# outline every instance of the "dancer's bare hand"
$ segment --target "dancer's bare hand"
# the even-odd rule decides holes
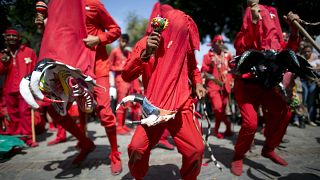
[[[160,33],[156,32],[152,32],[148,37],[147,39],[146,48],[146,54],[147,56],[152,54],[158,47],[160,43],[161,37]]]
[[[87,38],[83,39],[84,42],[86,46],[91,47],[91,48],[99,44],[100,42],[100,40],[98,36],[96,36],[88,35]]]
[[[206,96],[207,91],[203,86],[202,84],[198,83],[196,85],[196,89],[195,89],[197,97],[199,98],[197,99],[201,99]]]
[[[298,30],[296,26],[294,26],[293,21],[295,21],[295,20],[299,22],[300,18],[299,16],[291,11],[286,15],[284,16],[283,17],[286,22],[290,27],[291,31],[291,35],[296,35],[298,32]]]

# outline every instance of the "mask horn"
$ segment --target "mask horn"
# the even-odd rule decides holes
[[[27,103],[28,104],[34,109],[38,109],[39,107],[39,106],[33,96],[29,87],[30,81],[24,78],[23,78],[20,83],[19,87],[20,93],[24,99]]]

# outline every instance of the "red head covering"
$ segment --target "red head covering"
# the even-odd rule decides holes
[[[150,75],[147,80],[147,83],[144,83],[145,87],[145,95],[153,104],[161,108],[169,110],[177,110],[186,102],[190,95],[189,81],[188,76],[188,64],[187,53],[188,51],[199,50],[200,40],[197,27],[193,20],[187,15],[181,11],[174,9],[168,5],[161,5],[157,2],[149,19],[156,17],[159,13],[160,16],[168,19],[169,23],[168,27],[161,33],[161,42],[154,56],[154,66]],[[149,23],[147,33],[150,33],[152,30]]]
[[[220,40],[221,41],[223,41],[223,39],[222,35],[217,35],[212,39],[212,43],[214,43]]]
[[[17,30],[11,29],[7,29],[4,34],[13,34],[19,36],[19,32]]]
[[[94,77],[94,73],[95,51],[92,51],[84,45],[83,38],[87,38],[87,33],[85,23],[85,8],[84,1],[76,0],[69,0],[65,1],[57,0],[51,0],[48,5],[48,20],[45,29],[41,44],[39,59],[40,60],[47,58],[64,63],[73,67],[78,68],[85,74]]]

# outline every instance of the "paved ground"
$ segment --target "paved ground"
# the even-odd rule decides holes
[[[84,179],[88,180],[99,179],[132,179],[127,167],[128,157],[126,148],[132,136],[118,136],[120,147],[124,171],[119,175],[114,177],[110,173],[110,162],[107,158],[107,155],[110,151],[110,147],[106,138],[102,127],[96,122],[90,122],[88,125],[89,135],[94,141],[97,146],[94,152],[90,154],[84,163],[79,167],[72,167],[71,163],[77,151],[74,147],[76,143],[75,139],[69,136],[68,142],[49,147],[45,144],[54,138],[52,133],[43,134],[37,138],[40,143],[40,147],[26,149],[20,154],[14,156],[9,159],[0,162],[0,179],[5,180],[24,179],[28,180],[33,179],[41,180],[56,179]],[[236,177],[231,174],[229,169],[233,151],[233,145],[236,139],[236,135],[229,139],[219,140],[212,136],[209,137],[209,142],[214,152],[215,156],[223,168],[221,172],[211,163],[207,166],[203,166],[198,179],[202,180],[223,179],[253,179],[257,180],[264,179],[278,179],[311,180],[320,179],[320,136],[319,131],[320,127],[313,127],[307,126],[305,130],[290,126],[285,137],[290,143],[281,144],[281,148],[276,151],[289,162],[289,167],[283,167],[273,163],[269,160],[260,156],[260,152],[265,138],[258,132],[255,139],[256,145],[252,152],[248,153],[244,163],[244,169],[242,177]],[[145,179],[160,180],[169,180],[180,179],[179,170],[181,163],[181,157],[176,150],[170,151],[158,148],[154,148],[152,152],[150,160],[150,169]],[[235,125],[234,128],[236,134],[239,130],[239,126]],[[205,156],[207,160],[209,156],[207,152]]]

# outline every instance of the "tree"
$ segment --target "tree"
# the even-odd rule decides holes
[[[128,16],[127,17],[127,26],[126,30],[128,34],[130,37],[130,41],[129,46],[132,46],[140,39],[145,35],[146,28],[148,23],[148,19],[143,18],[139,18],[134,12],[129,12]]]
[[[1,26],[0,30],[2,34],[6,28],[11,27],[16,29],[20,32],[24,42],[28,42],[29,41],[31,46],[35,49],[39,49],[38,48],[40,41],[40,34],[37,33],[35,23],[34,25],[35,11],[35,5],[36,1],[34,0],[1,0],[0,3],[0,10]],[[2,25],[2,22],[8,22],[4,25]],[[3,40],[2,38],[1,44],[3,44]]]

